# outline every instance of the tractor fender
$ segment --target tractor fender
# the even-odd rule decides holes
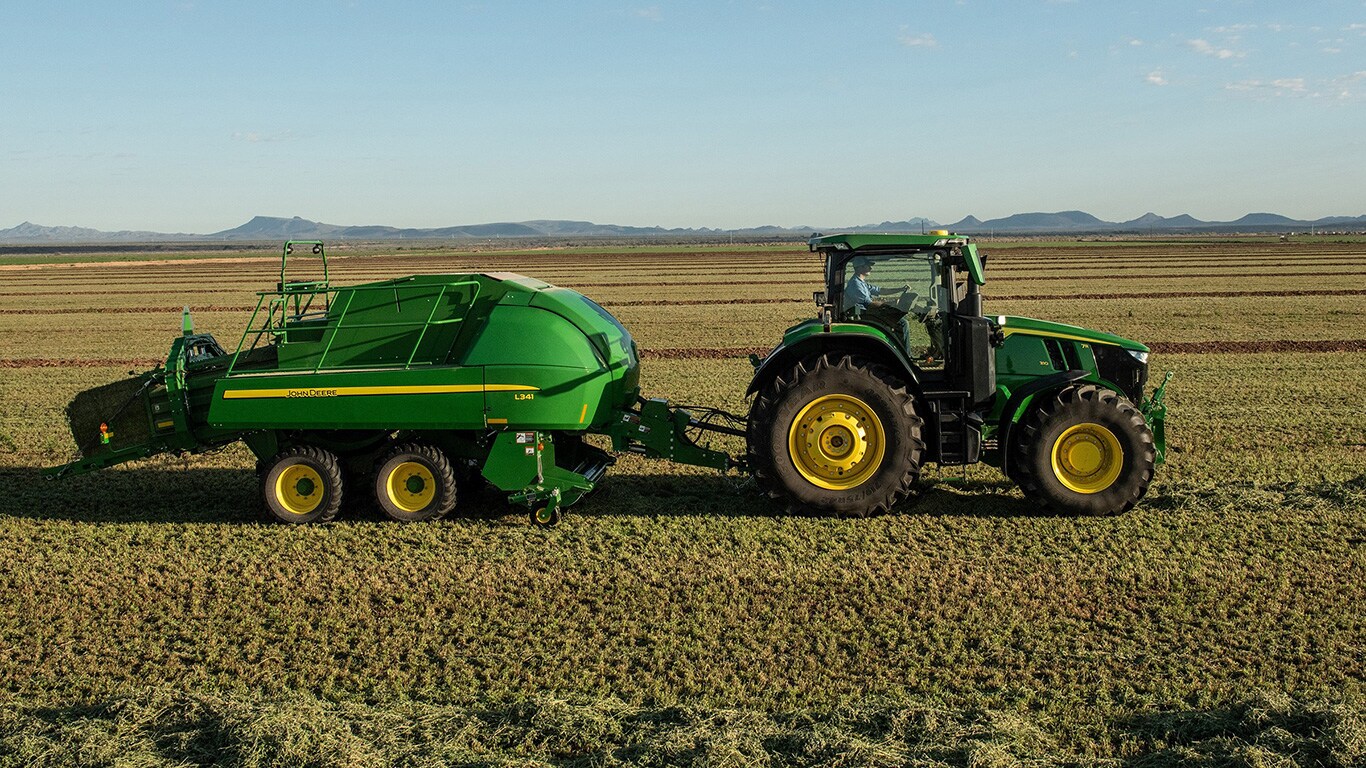
[[[1020,387],[1011,394],[1004,407],[999,418],[997,435],[1002,472],[1007,471],[1010,458],[1010,439],[1015,422],[1014,415],[1035,396],[1044,392],[1057,390],[1090,376],[1089,372],[1082,370],[1069,370],[1038,378]]]
[[[773,379],[802,361],[815,358],[830,352],[858,354],[874,362],[886,365],[903,378],[909,388],[918,400],[922,399],[922,391],[917,373],[903,355],[886,341],[871,334],[851,333],[826,333],[812,334],[791,344],[780,345],[759,363],[745,396],[753,395],[769,385]]]

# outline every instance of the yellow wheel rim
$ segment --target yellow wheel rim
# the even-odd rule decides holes
[[[394,467],[386,479],[385,485],[389,501],[402,511],[411,513],[422,511],[433,503],[436,496],[436,484],[434,476],[428,467],[419,462],[405,461]]]
[[[278,475],[275,484],[275,496],[281,507],[290,514],[302,516],[311,513],[322,503],[325,488],[323,478],[313,467],[303,464],[295,464],[287,467]]]
[[[1054,474],[1065,487],[1082,494],[1093,494],[1104,490],[1112,485],[1119,477],[1123,464],[1123,451],[1118,439],[1112,431],[1101,425],[1093,423],[1083,423],[1072,426],[1062,433],[1053,445],[1051,461]]]
[[[847,394],[834,394],[820,397],[808,404],[797,415],[789,428],[789,451],[795,467],[801,476],[818,487],[833,490],[843,490],[855,487],[867,481],[881,465],[886,449],[885,433],[879,419],[866,403]]]

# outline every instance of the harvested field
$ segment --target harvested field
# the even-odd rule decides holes
[[[434,525],[392,525],[359,508],[318,529],[263,524],[252,456],[240,446],[198,456],[163,456],[58,483],[41,482],[37,470],[72,456],[62,410],[76,392],[160,363],[188,305],[199,328],[234,346],[261,291],[279,280],[278,262],[237,252],[58,257],[85,262],[0,268],[0,584],[0,764],[196,764],[230,755],[243,764],[808,765],[1363,765],[1366,756],[1366,390],[1366,282],[1361,243],[1291,244],[1258,242],[991,244],[986,312],[1035,316],[1117,331],[1151,345],[1155,373],[1172,369],[1169,459],[1140,507],[1120,517],[1083,519],[1038,514],[994,468],[929,470],[920,496],[889,515],[853,521],[778,516],[742,478],[623,455],[601,494],[574,508],[559,529],[538,530],[487,494],[470,494],[457,517]],[[744,412],[750,353],[766,354],[787,324],[811,316],[820,263],[799,244],[748,248],[585,249],[518,253],[347,251],[332,273],[341,283],[468,268],[512,270],[583,290],[618,315],[642,345],[646,394]]]

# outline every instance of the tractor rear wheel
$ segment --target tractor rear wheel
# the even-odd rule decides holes
[[[1013,450],[1011,474],[1029,499],[1061,512],[1085,515],[1115,515],[1127,511],[1145,494],[1154,474],[1156,452],[1152,433],[1138,409],[1115,391],[1091,385],[1067,387],[1029,411]]]
[[[302,445],[285,449],[264,464],[264,470],[261,474],[262,490],[267,509],[276,520],[292,524],[325,523],[335,518],[341,506],[343,491],[342,473],[339,461],[333,453],[315,446]]]
[[[456,505],[456,483],[454,470],[445,454],[434,446],[418,443],[408,443],[394,447],[382,457],[376,467],[374,485],[375,497],[379,507],[391,519],[406,522],[428,521],[438,519],[449,513]]]
[[[853,356],[826,355],[797,365],[761,390],[750,409],[748,433],[748,463],[761,490],[788,512],[862,517],[886,511],[910,494],[918,477],[924,444],[913,397],[888,368]]]

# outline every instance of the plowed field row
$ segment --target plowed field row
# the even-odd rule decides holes
[[[579,289],[641,288],[672,289],[707,286],[722,288],[729,286],[814,286],[820,283],[814,275],[811,279],[795,280],[758,280],[692,281],[686,284],[662,284],[656,281],[584,281],[580,282],[558,281],[554,284],[564,287]],[[100,290],[0,291],[0,297],[85,296],[118,295],[144,295],[168,292],[165,287],[151,287],[140,290],[110,289]],[[1094,282],[1113,280],[1155,280],[1160,278],[1150,274],[1107,274],[1090,278],[1080,278],[1076,275],[1047,275],[1003,277],[992,279],[991,284],[1022,282],[1073,281],[1084,279]],[[1283,273],[1243,273],[1223,273],[1195,272],[1182,274],[1181,279],[1197,279],[1216,278],[1224,280],[1236,280],[1283,277]],[[255,289],[241,288],[184,288],[178,293],[209,294],[255,294]],[[1366,276],[1366,270],[1345,270],[1331,273],[1331,277],[1351,277]]]
[[[411,269],[393,268],[381,270],[331,271],[333,283],[383,280],[412,273],[454,273],[511,271],[551,282],[588,276],[603,278],[640,275],[643,269],[653,276],[685,279],[743,274],[749,277],[772,275],[784,276],[802,272],[819,273],[819,268],[807,263],[779,264],[730,265],[715,268],[699,267],[674,268],[646,267],[635,269],[589,265],[577,268],[562,266],[532,271],[524,265],[509,265],[505,268],[496,268],[489,265],[414,265]],[[133,281],[149,285],[189,287],[191,275],[185,272],[171,274],[139,275],[100,275],[69,277],[46,277],[0,278],[0,287],[73,287]],[[993,262],[988,269],[989,278],[1004,273],[1081,273],[1144,270],[1151,272],[1158,265],[1145,262],[1114,262],[1074,265],[1053,263],[1045,266],[1004,265]],[[1282,275],[1302,269],[1339,266],[1344,263],[1339,260],[1308,259],[1291,262],[1280,260],[1263,263],[1241,260],[1201,264],[1199,268],[1239,270],[1275,268]],[[212,279],[215,285],[230,283],[250,284],[258,289],[279,278],[277,274],[237,271],[230,277],[208,272],[203,279]]]
[[[455,252],[420,255],[385,253],[332,257],[329,262],[334,270],[367,269],[378,263],[386,265],[419,267],[436,264],[463,264],[556,267],[590,265],[651,268],[664,264],[723,268],[736,264],[803,262],[820,260],[806,249],[732,253],[702,250],[652,254],[552,253],[543,255]],[[1081,264],[1112,263],[1123,261],[1202,263],[1228,258],[1256,261],[1264,260],[1286,262],[1327,258],[1360,257],[1366,253],[1359,243],[1335,248],[1318,246],[1289,250],[1263,250],[1229,246],[1216,252],[1166,251],[1103,248],[1047,249],[1028,250],[999,245],[986,245],[983,249],[996,262],[1057,264],[1073,262]],[[173,261],[53,263],[0,268],[0,275],[16,277],[55,269],[70,269],[171,274],[194,268],[221,269],[228,264],[250,271],[278,272],[278,261],[273,257]],[[306,270],[317,263],[306,261],[296,262],[297,268]]]
[[[1147,344],[1154,354],[1236,354],[1287,353],[1302,354],[1323,353],[1366,352],[1366,339],[1343,340],[1289,340],[1154,342]],[[49,358],[0,358],[0,369],[61,368],[151,367],[164,363],[164,359],[152,358],[87,358],[71,359]],[[674,348],[648,348],[640,350],[641,359],[674,360],[716,360],[747,357],[754,354],[762,357],[772,350],[768,347],[678,347]]]
[[[1267,353],[1323,353],[1366,352],[1366,339],[1324,341],[1312,340],[1201,341],[1187,342],[1152,342],[1148,345],[1154,354],[1244,354]],[[724,348],[667,348],[643,349],[640,356],[647,359],[710,359],[743,358],[753,354],[764,356],[771,348],[749,347],[728,347]]]
[[[1297,297],[1324,296],[1366,296],[1366,289],[1307,289],[1286,291],[1188,291],[1109,293],[1043,294],[1003,294],[990,297],[995,301],[1061,301],[1084,300],[1206,298]],[[597,302],[605,307],[693,306],[718,306],[764,304],[807,304],[810,300],[803,298],[773,297],[756,297],[736,300],[714,299],[670,299],[606,300]],[[169,304],[161,306],[103,306],[97,309],[99,314],[156,314],[181,311],[185,306]],[[43,308],[0,308],[0,315],[46,315],[87,314],[93,311],[87,307]],[[243,311],[243,306],[223,305],[199,305],[187,307],[193,313]]]

